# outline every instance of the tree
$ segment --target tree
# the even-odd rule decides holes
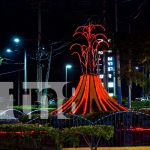
[[[120,36],[118,44],[119,48],[121,51],[121,78],[126,80],[127,83],[129,87],[129,94],[128,96],[130,101],[131,101],[131,95],[132,83],[136,83],[134,84],[139,85],[144,89],[147,85],[148,78],[147,73],[149,73],[150,70],[148,66],[150,66],[150,52],[148,51],[150,44],[150,42],[149,33],[133,33],[129,35]],[[135,68],[137,67],[138,69]],[[130,102],[129,102],[129,103],[130,106]]]
[[[63,132],[65,138],[65,142],[66,140],[72,143],[73,145],[74,146],[78,144],[79,142],[79,138],[82,136],[87,145],[89,146],[91,150],[97,150],[99,144],[101,140],[101,138],[103,138],[107,140],[108,140],[113,137],[114,133],[114,128],[113,126],[99,125],[92,125],[88,126],[79,126],[77,127],[65,128]]]

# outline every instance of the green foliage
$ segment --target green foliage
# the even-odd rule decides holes
[[[74,147],[79,145],[80,139],[81,136],[86,137],[95,138],[95,137],[99,139],[102,138],[109,140],[114,134],[114,127],[110,126],[100,125],[80,126],[68,128],[66,128],[63,130],[57,129],[52,127],[44,126],[37,124],[3,124],[1,125],[0,126],[0,132],[11,132],[11,134],[9,134],[9,137],[13,137],[16,136],[16,138],[20,137],[24,138],[28,138],[32,139],[33,136],[40,139],[45,136],[49,136],[50,137],[54,140],[56,145],[57,145],[57,149],[62,149],[64,141],[65,142],[69,143],[71,144],[69,145]],[[20,134],[17,133],[19,132]],[[90,145],[89,142],[88,144]],[[92,148],[92,145],[91,146]]]
[[[89,147],[91,147],[92,150],[94,146],[95,149],[97,149],[98,143],[99,143],[101,138],[108,140],[113,137],[114,133],[114,128],[113,126],[97,125],[90,125],[88,126],[80,126],[68,128],[65,128],[63,132],[64,137],[65,141],[69,141],[73,146],[77,146],[79,144],[79,140],[81,136],[82,136]],[[92,140],[96,141],[96,145],[93,145],[92,141],[94,141]]]
[[[55,108],[56,110],[56,105],[54,104],[52,104],[47,107],[49,108],[42,108],[40,106],[38,107],[35,105],[27,106],[29,105],[24,106],[20,105],[22,106],[13,106],[13,109],[18,109],[16,110],[22,111],[24,109],[33,111],[36,110],[45,110],[46,109],[47,110],[48,109],[49,112],[52,112]]]
[[[122,79],[125,79],[128,84],[130,80],[131,81],[135,83],[137,85],[141,85],[139,86],[143,87],[147,84],[147,80],[148,81],[146,77],[143,73],[144,72],[140,72],[135,70],[135,66],[134,65],[130,67],[132,68],[128,67],[130,66],[126,63],[128,63],[127,61],[124,65],[122,62],[121,70],[121,74],[120,74]],[[129,71],[131,69],[130,73]]]
[[[137,109],[146,108],[150,108],[150,100],[147,100],[143,101],[132,101],[131,104],[132,109]]]
[[[93,121],[93,122],[102,117],[109,115],[109,114],[114,113],[112,111],[104,112],[106,111],[103,111],[99,112],[95,112],[86,114],[86,118],[89,120]]]
[[[122,100],[122,104],[124,107],[128,107],[128,98],[127,97],[123,97]]]
[[[22,123],[26,123],[29,119],[29,116],[24,114],[20,116],[19,115],[19,119],[18,117],[19,121],[21,121]]]
[[[70,147],[71,146],[75,147],[79,145],[79,136],[73,136],[75,135],[74,131],[71,130],[71,128],[65,128],[62,132],[63,138],[63,142],[64,140],[67,144],[68,142]]]
[[[57,104],[49,104],[48,107],[51,108],[55,108],[56,109],[57,108]]]
[[[29,115],[25,114],[22,115],[18,117],[20,118],[18,118],[20,122],[21,121],[23,123],[25,123],[30,120],[29,117]],[[31,119],[36,119],[34,118],[40,117],[40,114],[35,114],[37,113],[31,115]]]
[[[21,105],[19,106],[13,106],[13,109],[16,109],[22,111],[23,109],[23,108],[27,110],[31,110],[29,109],[33,110],[36,110],[36,107],[33,105],[29,106],[27,105],[23,106]]]
[[[57,147],[59,147],[56,145],[59,145],[59,140],[61,133],[62,132],[58,129],[52,127],[44,126],[37,124],[3,124],[1,125],[0,126],[0,132],[8,132],[5,137],[6,139],[8,136],[9,140],[10,138],[9,145],[13,145],[12,144],[16,147],[14,147],[15,150],[18,145],[18,143],[21,139],[21,141],[27,141],[27,143],[30,139],[34,145],[34,147],[37,147],[42,145],[42,139],[46,138],[44,137],[50,138],[50,141],[56,142],[53,145]],[[14,141],[15,138],[15,143],[13,143]],[[11,140],[11,144],[10,142]],[[5,143],[4,145],[6,145]],[[2,144],[1,146],[3,146]]]
[[[118,38],[117,47],[120,51],[120,58],[121,68],[120,73],[121,71],[121,79],[125,79],[128,85],[129,82],[136,83],[134,84],[139,85],[144,88],[144,93],[147,94],[149,93],[146,90],[150,88],[146,85],[148,85],[149,79],[147,75],[148,72],[150,72],[150,53],[149,49],[150,45],[150,33],[148,32],[136,33],[132,32],[131,34],[123,35],[119,36]],[[134,69],[136,68],[134,67],[139,66],[139,70]]]
[[[43,126],[36,124],[2,124],[1,126],[0,124],[0,129],[1,131],[12,132],[16,132],[21,131],[19,132],[28,131],[33,131],[37,132],[42,131],[48,131],[48,130],[47,126]]]
[[[30,117],[32,118],[29,118],[29,116],[30,115],[24,114],[18,117],[19,121],[23,123],[25,123],[29,121],[37,118],[41,119],[41,114],[37,113],[33,113],[33,115],[32,113]],[[55,117],[49,113],[48,116],[48,118],[44,120],[46,121],[48,119],[49,120]]]
[[[0,129],[1,133],[2,131],[6,132],[10,132],[12,133],[8,135],[11,136],[18,136],[18,135],[22,137],[31,138],[31,137],[36,135],[36,137],[40,137],[41,139],[41,137],[47,135],[45,136],[49,136],[52,137],[55,141],[56,145],[58,143],[59,135],[60,135],[60,131],[57,129],[52,127],[44,126],[36,124],[4,124],[0,125]],[[16,134],[16,132],[20,132],[20,134]]]
[[[89,126],[83,126],[71,127],[70,129],[66,128],[68,129],[64,129],[64,133],[68,133],[72,135],[78,136],[79,135],[86,135],[99,137],[103,137],[103,138],[108,140],[112,137],[113,137],[114,132],[114,128],[112,126],[98,125],[91,125]]]
[[[150,100],[146,100],[145,102],[145,106],[148,107],[150,107]]]

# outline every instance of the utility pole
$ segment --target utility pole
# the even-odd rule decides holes
[[[116,42],[116,66],[117,70],[116,68],[116,73],[117,77],[116,75],[117,79],[116,83],[117,95],[118,103],[121,104],[122,104],[122,97],[121,84],[120,69],[120,56],[119,49],[117,47],[117,42],[118,28],[118,0],[115,0],[115,29],[116,37],[115,35],[116,40],[115,44]]]
[[[44,50],[42,48],[42,16],[43,6],[45,6],[47,7],[43,9],[47,10],[46,9],[49,5],[49,1],[47,0],[26,0],[30,2],[30,3],[37,12],[37,16],[38,20],[37,22],[38,26],[36,27],[38,27],[38,31],[36,32],[38,32],[37,47],[36,55],[37,71],[37,75],[36,79],[37,83],[37,87],[40,91],[42,88],[42,84],[41,84],[43,76],[43,61],[42,63],[43,57],[45,53],[43,53]],[[39,90],[37,93],[37,100],[40,101],[41,99],[41,94],[42,94]]]
[[[17,92],[18,96],[18,103],[17,103],[19,107],[20,105],[20,82],[21,84],[20,79],[20,67],[21,69],[20,65],[21,66],[19,62],[18,67],[19,65],[18,69],[19,67],[18,76],[18,94]]]
[[[42,66],[41,59],[42,55],[41,46],[41,39],[42,39],[41,35],[42,31],[41,20],[42,15],[41,12],[41,1],[38,1],[38,47],[36,55],[37,62],[37,87],[38,89],[42,89],[42,84],[38,83],[38,82],[42,82]],[[42,92],[38,91],[37,96],[37,100],[40,101],[41,99],[41,93]]]
[[[129,58],[128,62],[129,68],[129,76],[128,89],[128,106],[129,110],[131,107],[132,93],[132,81],[131,77],[132,67],[132,60],[131,62],[132,54],[131,53],[133,52],[129,51]],[[129,22],[129,27],[128,30],[129,28],[128,32],[130,36],[131,33],[131,27]]]
[[[45,82],[45,88],[47,89],[44,90],[44,94],[47,95],[48,93],[48,89],[47,91],[48,85],[49,77],[51,65],[51,62],[53,50],[52,46],[51,44],[51,48],[50,51],[48,55],[48,63],[46,75]],[[46,103],[46,98],[45,96],[43,100],[44,106],[46,104],[45,101]]]
[[[128,107],[130,110],[131,106],[131,94],[132,86],[131,73],[132,70],[131,65],[131,58],[129,58],[129,77],[128,90]]]
[[[108,57],[106,52],[104,52],[103,55],[103,70],[104,76],[103,80],[105,89],[108,91],[108,66],[107,61]],[[104,15],[103,21],[105,28],[106,26],[106,0],[103,0],[103,17]]]

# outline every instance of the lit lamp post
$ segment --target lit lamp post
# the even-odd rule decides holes
[[[21,43],[20,42],[20,39],[18,38],[14,38],[13,41],[17,44]]]
[[[25,93],[27,89],[27,59],[26,50],[24,50],[24,80],[25,86],[24,84],[25,88],[24,86],[25,89]],[[17,37],[16,36],[13,40],[13,41],[16,45],[20,43],[20,39]]]
[[[68,65],[70,64],[66,65],[66,100],[67,98],[67,70],[72,68],[72,65]]]
[[[7,48],[6,51],[7,53],[11,53],[13,51],[9,48]]]
[[[24,50],[24,83],[25,95],[27,91],[27,59],[26,50]],[[12,40],[15,45],[18,46],[20,43],[21,42],[19,38],[18,37],[14,37],[16,38],[12,38],[14,39]],[[19,101],[20,95],[19,97],[20,93],[19,95],[20,91],[20,87],[18,82],[18,106],[20,104]],[[13,49],[8,48],[7,47],[6,52],[9,53],[16,52],[12,50]]]

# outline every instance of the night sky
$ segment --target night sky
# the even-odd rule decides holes
[[[47,51],[51,50],[49,44],[53,42],[60,42],[52,48],[56,49],[61,46],[67,44],[63,48],[59,50],[60,54],[56,56],[56,51],[53,55],[52,60],[50,77],[50,81],[65,81],[65,63],[71,63],[73,67],[68,73],[69,80],[72,81],[78,80],[81,73],[80,65],[79,64],[78,59],[71,56],[69,50],[70,45],[74,42],[72,36],[76,28],[80,25],[85,25],[90,21],[93,23],[103,23],[104,17],[106,20],[106,29],[111,36],[115,31],[115,6],[114,4],[115,0],[50,0],[43,0],[42,10],[42,45],[44,45]],[[9,46],[14,48],[11,43],[11,38],[16,35],[22,37],[23,45],[18,50],[23,51],[23,49],[27,49],[28,54],[29,58],[28,63],[28,81],[36,81],[36,61],[30,57],[34,56],[37,49],[37,36],[38,32],[37,25],[37,11],[35,2],[39,0],[0,0],[0,46],[1,54],[3,57],[15,60],[15,62],[22,62],[22,52],[19,52],[18,56],[11,55],[4,52],[5,48]],[[131,32],[142,32],[144,31],[149,32],[150,20],[150,0],[118,0],[118,32],[123,34],[124,33],[128,33],[130,28]],[[6,80],[9,81],[18,80],[18,72],[10,74],[1,74],[9,71],[13,71],[24,67],[22,65],[18,66],[13,64],[2,64],[0,71],[0,80],[2,81]],[[21,79],[23,75],[23,71],[21,71]],[[7,60],[7,63],[11,63],[11,61]],[[44,80],[45,73],[44,72],[43,79]]]

